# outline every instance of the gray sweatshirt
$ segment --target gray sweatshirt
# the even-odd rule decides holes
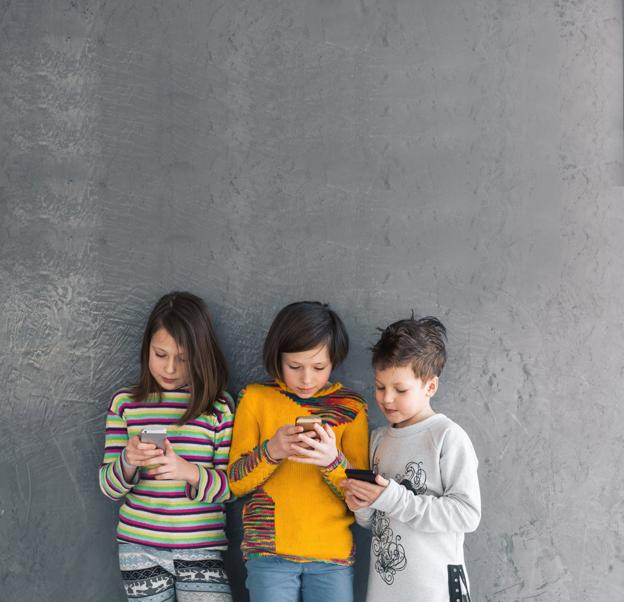
[[[371,507],[355,512],[357,523],[372,529],[371,556],[367,602],[464,602],[467,589],[463,547],[464,533],[474,531],[480,522],[480,493],[477,474],[478,462],[471,442],[464,430],[443,414],[436,414],[418,423],[402,428],[380,427],[371,434],[370,455],[372,467],[391,482]]]

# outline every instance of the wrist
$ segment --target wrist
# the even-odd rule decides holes
[[[321,468],[326,471],[331,471],[338,467],[341,463],[342,458],[339,452],[336,452],[336,454],[332,460],[326,465]]]
[[[196,464],[187,462],[188,465],[187,470],[187,478],[185,479],[193,488],[197,488],[199,484],[200,478],[199,468]]]
[[[395,481],[389,480],[385,486],[377,485],[379,487],[383,487],[375,499],[370,502],[370,506],[371,508],[385,512],[389,511],[392,506],[391,501],[394,495],[395,496],[393,484],[398,487],[403,487]]]
[[[137,467],[128,460],[127,455],[127,447],[126,449],[125,446],[120,455],[121,460],[123,465],[124,465],[129,468],[134,469]]]
[[[277,464],[281,462],[282,458],[277,457],[274,451],[270,449],[271,440],[266,440],[262,445],[262,450],[268,462],[273,464]]]

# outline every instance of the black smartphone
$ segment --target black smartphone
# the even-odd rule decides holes
[[[376,484],[375,478],[377,473],[373,472],[372,470],[352,469],[346,468],[346,474],[347,478],[352,479],[364,481],[371,483]]]

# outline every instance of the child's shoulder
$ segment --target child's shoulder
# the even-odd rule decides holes
[[[267,390],[279,390],[279,384],[273,380],[268,379],[260,382],[252,382],[247,384],[241,391],[241,393],[266,393]]]
[[[268,380],[261,382],[254,382],[246,385],[239,391],[238,398],[239,403],[244,398],[248,403],[254,400],[258,400],[267,395],[268,392],[279,389],[279,384],[272,380]]]
[[[354,390],[350,388],[344,386],[340,383],[338,383],[338,388],[331,396],[350,400],[353,405],[359,409],[364,409],[362,410],[367,411],[368,406],[365,398],[361,394]]]
[[[235,404],[233,399],[231,395],[226,391],[222,391],[220,395],[215,401],[213,405],[215,412],[222,416],[231,416],[234,412],[235,408]]]
[[[472,443],[468,434],[458,423],[443,414],[435,414],[436,420],[431,423],[431,432],[434,438],[441,442],[444,448],[463,447],[473,448]]]
[[[431,428],[437,431],[445,433],[454,433],[467,435],[464,429],[456,422],[444,414],[438,413],[432,417]]]
[[[132,395],[132,389],[128,387],[117,390],[118,391],[114,392],[109,403],[109,411],[120,414],[123,410],[123,406],[134,402]]]

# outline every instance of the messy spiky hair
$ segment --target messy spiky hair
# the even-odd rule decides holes
[[[372,364],[374,368],[383,370],[392,367],[411,365],[415,376],[424,382],[436,376],[440,376],[446,361],[446,330],[442,323],[436,318],[431,316],[415,319],[413,313],[411,317],[393,323],[384,329],[380,329],[382,334],[379,340],[371,349],[372,353]]]

